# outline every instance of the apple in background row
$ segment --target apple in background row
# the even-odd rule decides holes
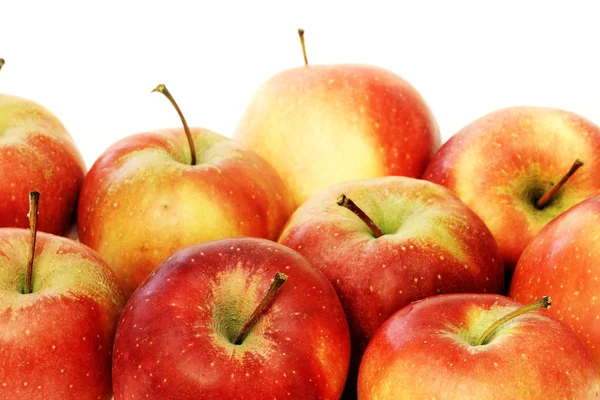
[[[263,159],[229,139],[208,130],[199,128],[188,129],[182,114],[164,85],[159,85],[155,90],[160,91],[168,97],[182,118],[184,129],[169,129],[134,135],[121,140],[105,151],[93,165],[83,184],[78,208],[78,230],[80,241],[96,250],[115,271],[125,292],[129,296],[156,266],[176,250],[192,244],[226,237],[249,236],[275,239],[292,211],[291,200],[280,177]]]
[[[29,192],[35,190],[44,194],[41,199],[41,207],[44,211],[39,219],[39,230],[60,235],[65,233],[75,220],[75,211],[80,188],[83,181],[86,168],[83,160],[72,138],[60,121],[47,109],[33,101],[6,94],[0,94],[0,206],[0,227],[28,227],[27,213],[29,206],[27,201]],[[5,61],[0,59],[0,69]]]
[[[502,296],[463,294],[455,294],[431,297],[412,304],[395,313],[377,332],[366,350],[360,369],[358,398],[362,400],[375,399],[394,399],[483,400],[500,399],[515,400],[526,399],[537,400],[560,399],[596,399],[600,397],[600,377],[587,349],[570,329],[547,314],[537,311],[530,311],[498,326],[495,322],[512,313],[518,314],[525,311],[520,304]],[[548,305],[546,298],[528,309]]]
[[[290,192],[297,207],[321,190],[343,181],[391,175],[420,176],[440,144],[440,135],[434,117],[418,92],[407,82],[396,74],[381,68],[365,65],[308,65],[304,48],[303,31],[299,29],[306,65],[278,73],[262,85],[249,104],[234,133],[234,138],[264,158],[279,172]]]
[[[333,186],[310,199],[294,213],[280,237],[279,242],[297,251],[308,259],[313,266],[324,273],[337,291],[347,316],[352,336],[354,373],[357,373],[360,358],[369,340],[382,323],[396,311],[413,301],[439,293],[468,292],[500,293],[503,288],[504,271],[495,240],[483,222],[448,189],[430,182],[404,177],[382,177],[368,180],[351,181]],[[342,193],[370,219],[382,235],[377,234],[353,212],[337,204],[338,198]],[[349,391],[355,391],[355,384],[350,378],[347,385],[354,385]]]
[[[508,272],[512,272],[524,248],[547,223],[574,205],[590,197],[600,194],[600,128],[576,114],[556,109],[533,107],[512,107],[493,112],[468,125],[449,139],[435,155],[424,174],[423,178],[443,185],[451,189],[474,211],[479,215],[490,229],[497,241]],[[586,164],[544,205],[540,204],[541,198],[559,182],[577,158]]]
[[[161,264],[132,296],[120,320],[115,340],[113,379],[116,400],[135,398],[170,399],[311,399],[337,399],[341,394],[347,374],[350,355],[350,341],[347,323],[339,300],[329,281],[297,253],[288,248],[264,239],[250,238],[233,238],[198,244],[178,251]],[[272,280],[276,273],[280,291],[271,291]],[[239,333],[247,326],[251,327],[245,335]],[[264,296],[268,298],[266,303],[260,300]],[[255,324],[246,324],[251,318]]]
[[[82,244],[65,238],[39,232],[34,247],[34,255],[32,259],[30,231],[16,228],[2,228],[0,235],[0,399],[21,399],[36,400],[59,399],[63,400],[106,399],[112,398],[111,371],[112,347],[118,318],[125,303],[125,298],[111,269],[98,255]]]
[[[594,197],[575,206],[548,224],[533,240],[526,248],[517,265],[508,295],[518,301],[526,302],[543,292],[561,301],[548,311],[574,330],[581,340],[588,346],[596,363],[600,369],[600,283],[600,197]]]

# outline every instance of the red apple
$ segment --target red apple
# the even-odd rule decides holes
[[[367,65],[310,65],[306,65],[280,72],[263,84],[249,104],[234,134],[235,138],[267,160],[280,173],[294,200],[296,207],[321,190],[343,181],[391,175],[420,176],[440,144],[440,135],[432,113],[418,92],[406,81],[394,73],[381,68]]]
[[[55,400],[110,399],[112,395],[111,378],[112,345],[119,314],[125,303],[125,298],[111,269],[95,252],[75,241],[45,233],[38,233],[35,248],[35,258],[30,258],[30,232],[24,229],[4,228],[0,230],[0,399]],[[30,275],[27,266],[32,266]]]
[[[331,284],[302,257],[292,250],[264,239],[248,238],[233,238],[195,245],[178,251],[159,266],[132,296],[119,323],[115,341],[113,383],[116,400],[135,398],[170,399],[321,399],[339,399],[346,377],[350,354],[349,332],[341,305]],[[276,273],[283,273],[289,277],[277,293],[269,288]],[[245,336],[239,333],[251,318],[255,322]],[[260,302],[263,306],[255,318],[251,317]],[[267,303],[261,301],[266,292],[270,293]],[[243,337],[236,345],[237,336]]]
[[[482,344],[480,339],[496,321],[520,308],[520,304],[502,296],[462,294],[431,297],[412,304],[395,313],[377,332],[369,344],[360,367],[358,399],[362,400],[373,399],[429,399],[448,400],[527,399],[536,400],[559,399],[600,399],[600,381],[598,373],[587,349],[570,329],[547,314],[535,311],[515,317],[486,334]],[[541,302],[530,308],[548,305]]]
[[[581,340],[588,346],[596,363],[600,369],[600,303],[598,299],[600,295],[600,197],[594,197],[575,206],[548,224],[533,240],[526,248],[517,265],[510,288],[509,296],[520,302],[526,302],[543,292],[555,299],[557,304],[549,312],[574,330]]]
[[[184,120],[184,129],[170,129],[134,135],[121,140],[105,151],[92,167],[83,184],[78,213],[79,237],[82,242],[97,251],[115,271],[126,294],[130,295],[156,266],[176,250],[195,243],[236,236],[251,236],[275,239],[293,209],[285,187],[277,173],[262,159],[252,152],[244,149],[231,140],[206,129],[191,128],[186,139],[187,127]],[[159,85],[158,90],[167,91],[163,85]]]
[[[33,101],[6,94],[0,94],[0,206],[0,227],[15,227],[26,228],[28,224],[27,214],[29,206],[27,198],[30,191],[36,190],[44,194],[41,200],[41,207],[44,211],[39,219],[39,230],[55,234],[64,234],[75,220],[75,211],[80,188],[83,181],[86,167],[82,158],[72,138],[63,125],[50,111]]]
[[[468,125],[449,139],[434,157],[423,176],[426,179],[448,187],[479,215],[490,229],[497,241],[508,272],[512,272],[524,248],[547,223],[574,205],[590,197],[600,194],[600,128],[584,118],[569,112],[555,109],[535,107],[513,107],[500,110],[485,116]],[[544,205],[540,205],[540,199],[564,176],[576,157],[586,164]]]
[[[282,233],[279,242],[301,253],[330,280],[339,295],[349,322],[353,347],[353,363],[356,372],[360,358],[369,340],[382,323],[396,311],[413,301],[440,293],[465,292],[480,292],[497,293],[502,290],[504,273],[496,242],[483,222],[451,192],[442,186],[425,181],[404,177],[383,177],[367,180],[353,181],[335,185],[313,197],[297,210]],[[336,204],[336,199],[342,194],[352,200],[383,234],[379,237],[358,217],[349,210]]]

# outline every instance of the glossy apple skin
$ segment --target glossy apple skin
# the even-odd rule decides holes
[[[0,205],[0,227],[12,227],[29,228],[29,222],[27,216],[29,209],[28,196],[31,191],[40,191],[40,213],[38,223],[38,230],[59,235],[65,233],[75,220],[78,195],[83,181],[86,168],[83,160],[72,138],[60,121],[47,109],[32,101],[10,95],[0,94]]]
[[[263,159],[244,149],[231,140],[205,129],[192,129],[198,161],[196,166],[190,166],[190,151],[184,131],[180,129],[165,130],[130,136],[114,144],[94,163],[83,184],[78,211],[78,231],[80,240],[98,252],[116,272],[126,294],[130,295],[157,265],[175,251],[192,244],[228,237],[247,236],[275,239],[292,211],[291,201],[280,177]]]
[[[414,303],[395,313],[375,334],[364,355],[360,368],[358,399],[363,400],[397,400],[408,399],[473,400],[502,399],[510,400],[589,399],[600,399],[600,377],[588,351],[583,344],[569,328],[544,312],[536,311],[525,314],[502,326],[485,346],[472,345],[494,321],[522,305],[503,296],[475,294],[451,294],[431,297]]]
[[[338,293],[349,322],[353,347],[353,364],[357,371],[360,358],[369,340],[382,323],[396,311],[413,301],[439,293],[468,292],[500,293],[503,287],[504,271],[495,240],[483,222],[446,188],[429,182],[405,177],[383,177],[337,184],[313,197],[295,212],[279,238],[279,242],[297,251],[306,257],[313,266],[325,274]],[[350,211],[337,205],[336,198],[343,193],[354,201],[384,232],[383,236],[375,238],[368,227]]]
[[[550,313],[574,330],[581,340],[588,346],[596,363],[600,370],[600,303],[598,299],[600,295],[600,246],[600,197],[594,197],[575,206],[548,224],[532,241],[527,247],[517,265],[509,291],[509,296],[520,302],[528,302],[543,292],[554,300]]]
[[[311,65],[282,71],[265,82],[252,99],[234,134],[234,138],[263,157],[279,172],[291,193],[297,207],[321,190],[343,181],[393,175],[420,177],[431,158],[440,145],[440,134],[432,113],[418,92],[406,81],[392,72],[372,65]]]
[[[450,138],[435,155],[424,174],[423,178],[443,185],[451,189],[474,211],[479,215],[490,229],[497,241],[508,271],[512,272],[524,248],[547,223],[574,205],[590,197],[600,194],[600,128],[582,117],[572,113],[556,109],[535,107],[512,107],[493,112],[471,123]],[[585,163],[542,211],[538,210],[533,203],[563,177],[577,157]]]
[[[113,340],[119,315],[125,303],[125,298],[111,269],[98,255],[84,245],[65,238],[38,232],[33,270],[33,294],[23,294],[29,249],[29,231],[15,228],[0,229],[0,399],[62,400],[101,399],[112,399],[111,364]]]
[[[178,251],[158,267],[131,298],[120,320],[116,336],[113,376],[115,399],[257,399],[287,398],[302,399],[339,399],[345,381],[350,357],[349,333],[342,307],[331,284],[302,257],[288,248],[263,239],[249,238],[233,238],[195,245]],[[234,337],[266,292],[276,272],[284,272],[288,277],[269,308],[241,345],[234,345],[226,338],[228,325]]]

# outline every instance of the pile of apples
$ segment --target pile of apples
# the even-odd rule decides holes
[[[109,147],[87,171],[76,144],[57,117],[36,102],[0,93],[0,399],[368,399],[600,399],[600,390],[600,162],[600,127],[571,112],[541,107],[512,107],[492,112],[466,126],[442,145],[434,115],[416,90],[401,77],[385,69],[364,65],[308,65],[303,32],[299,30],[305,65],[279,73],[264,83],[252,100],[231,139],[202,128],[188,128],[183,113],[164,84],[155,88],[173,104],[183,127],[131,135]]]

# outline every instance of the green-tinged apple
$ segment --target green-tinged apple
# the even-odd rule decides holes
[[[543,229],[538,234],[525,249],[517,265],[510,287],[509,296],[520,302],[526,302],[543,292],[559,302],[549,312],[574,330],[579,337],[588,347],[599,369],[600,367],[600,197],[594,197],[578,204],[551,222]]]
[[[418,92],[404,79],[392,72],[375,66],[352,64],[326,65],[308,65],[302,31],[300,30],[306,65],[278,73],[265,82],[254,96],[238,124],[233,137],[266,159],[279,172],[291,193],[296,207],[318,192],[334,184],[349,180],[364,179],[389,175],[420,176],[440,144],[440,134],[432,113]]]
[[[40,231],[61,235],[67,231],[75,221],[77,200],[86,169],[85,164],[72,138],[63,125],[50,111],[33,101],[7,94],[0,94],[0,227],[14,227],[27,228],[28,224],[27,214],[29,205],[27,199],[30,191],[38,191],[45,194],[41,199],[41,207],[44,211],[40,218],[38,227]],[[4,62],[0,58],[0,68]]]
[[[85,246],[72,240],[41,232],[36,233],[37,199],[34,192],[30,214],[32,227],[30,231],[18,228],[0,228],[0,399],[57,400],[112,399],[111,371],[112,345],[119,315],[125,303],[125,298],[111,269],[97,254]]]
[[[404,177],[383,177],[366,180],[352,181],[332,186],[304,203],[293,215],[282,233],[279,242],[301,253],[318,269],[324,273],[336,289],[348,318],[353,344],[353,372],[357,373],[360,358],[369,340],[382,323],[399,309],[413,301],[439,293],[468,292],[499,293],[503,287],[504,270],[495,240],[483,222],[448,189],[430,182]],[[356,384],[349,378],[348,385]]]
[[[582,117],[563,110],[535,107],[511,107],[493,112],[468,125],[449,139],[442,147],[428,166],[422,178],[444,185],[453,191],[482,218],[497,240],[509,277],[512,272],[524,248],[547,223],[574,205],[590,197],[600,194],[600,128]],[[580,170],[574,173],[582,163],[586,163]]]
[[[347,323],[339,300],[329,281],[297,253],[284,246],[264,239],[252,238],[232,238],[194,245],[178,251],[161,264],[131,297],[119,323],[115,340],[113,368],[113,386],[116,400],[135,398],[168,400],[225,399],[259,400],[268,399],[338,399],[344,386],[350,358],[350,339]]]
[[[271,166],[253,152],[244,149],[232,140],[205,129],[197,128],[189,129],[181,112],[163,84],[154,89],[166,95],[173,104],[181,117],[185,129],[169,129],[134,135],[121,140],[109,148],[95,163],[86,177],[81,192],[78,213],[78,232],[80,241],[97,251],[115,271],[128,297],[157,265],[178,249],[197,243],[228,237],[247,236],[275,239],[292,211],[291,200],[281,179]]]
[[[358,387],[358,400],[400,400],[407,399],[466,400],[487,400],[496,399],[509,400],[600,399],[600,378],[589,352],[572,330],[546,313],[533,310],[549,306],[551,300],[546,296],[526,306],[502,296],[475,294],[452,294],[431,297],[414,303],[395,313],[377,332],[369,344],[361,363]]]

